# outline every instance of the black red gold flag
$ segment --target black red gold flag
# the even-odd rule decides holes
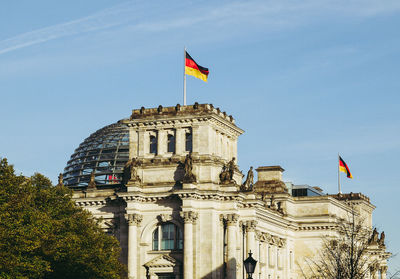
[[[197,64],[193,58],[186,52],[185,55],[185,74],[190,75],[191,75],[204,81],[207,82],[207,80],[209,72],[208,68],[203,67]]]
[[[341,157],[339,155],[339,170],[342,172],[346,173],[347,177],[349,178],[353,178],[353,177],[347,165]]]

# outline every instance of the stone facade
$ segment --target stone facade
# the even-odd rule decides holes
[[[352,208],[356,208],[357,216],[363,218],[367,227],[372,228],[372,212],[374,208],[367,197],[360,194],[352,194],[293,197],[282,179],[283,169],[279,166],[257,167],[258,179],[250,190],[241,188],[244,176],[237,166],[237,139],[244,131],[237,127],[233,118],[210,104],[197,104],[190,106],[163,107],[133,110],[131,117],[121,121],[129,126],[129,176],[124,187],[75,190],[74,197],[76,203],[92,212],[95,217],[102,217],[104,229],[118,238],[122,248],[121,260],[128,265],[129,278],[222,279],[245,278],[243,262],[250,251],[258,262],[253,278],[289,279],[300,278],[298,264],[305,257],[313,255],[320,247],[323,236],[337,236],[337,224],[347,217]],[[386,261],[389,254],[376,242],[374,253],[379,259],[378,265],[371,268],[371,278],[376,278],[381,271],[383,279],[387,269]]]

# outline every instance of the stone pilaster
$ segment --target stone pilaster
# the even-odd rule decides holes
[[[200,150],[200,127],[197,125],[193,125],[192,128],[192,149],[194,154],[199,154]]]
[[[137,131],[130,127],[129,130],[129,159],[135,158],[139,156],[138,150],[139,142],[139,137]]]
[[[141,225],[140,224],[142,220],[142,215],[138,214],[127,214],[128,228],[128,278],[131,279],[136,279],[138,278],[137,273],[137,253],[138,249],[137,236],[137,227]]]
[[[238,217],[240,217],[236,214],[228,214],[226,219],[227,221],[227,275],[226,279],[236,279],[236,266],[237,262],[236,255],[236,245],[237,225]]]
[[[378,268],[376,264],[372,265],[370,267],[370,273],[371,279],[376,279],[378,278],[377,275]]]
[[[254,255],[256,253],[255,238],[255,232],[257,224],[257,221],[252,220],[246,222],[246,249],[247,247],[246,256],[251,250]]]
[[[162,156],[167,152],[167,134],[165,130],[160,130],[162,129],[158,130],[157,131],[157,155]]]
[[[266,278],[266,244],[267,243],[259,241],[260,249],[259,262],[260,278]]]
[[[144,157],[146,153],[148,153],[149,152],[148,141],[145,140],[146,133],[144,129],[139,129],[138,132],[138,144],[137,151],[138,157]],[[133,154],[132,155],[133,157]]]
[[[385,279],[387,278],[387,274],[388,266],[381,266],[380,269],[381,275],[381,279]]]
[[[178,155],[183,155],[185,152],[185,130],[181,128],[177,128],[176,131],[176,149],[175,147],[176,152],[174,152]]]
[[[186,212],[182,212],[181,217],[183,218],[184,222],[184,278],[187,279],[193,279],[193,225],[196,221],[198,217],[198,213],[191,211],[184,211]]]

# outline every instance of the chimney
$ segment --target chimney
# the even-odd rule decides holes
[[[258,174],[258,181],[266,181],[277,180],[282,181],[282,174],[284,170],[281,166],[262,166],[256,169],[256,170]]]

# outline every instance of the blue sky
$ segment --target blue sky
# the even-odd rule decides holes
[[[182,102],[183,46],[187,47],[190,54],[201,65],[210,68],[209,83],[187,77],[188,103],[212,103],[235,117],[237,125],[246,131],[239,139],[239,166],[245,173],[250,166],[280,165],[285,169],[284,178],[297,184],[318,185],[329,193],[337,192],[337,152],[341,153],[353,173],[354,180],[342,179],[343,192],[364,192],[377,207],[374,214],[374,225],[386,232],[388,249],[394,253],[400,252],[399,225],[398,219],[400,188],[400,119],[399,115],[400,67],[400,1],[345,0],[329,1],[314,0],[292,1],[130,1],[106,0],[66,1],[5,1],[0,4],[0,93],[1,97],[0,124],[0,155],[8,158],[18,171],[28,175],[38,170],[55,181],[76,147],[91,133],[108,124],[129,116],[132,109],[142,107],[170,106]],[[400,269],[400,256],[391,261],[391,268]]]

